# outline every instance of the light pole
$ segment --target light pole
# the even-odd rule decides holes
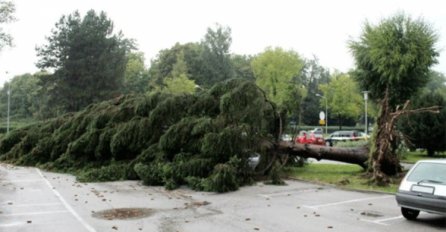
[[[11,92],[10,88],[11,84],[11,81],[9,81],[8,84],[8,89],[7,93],[8,97],[7,108],[7,134],[9,133],[10,123],[10,98]],[[8,75],[8,72],[6,72],[6,75]]]
[[[325,99],[325,118],[326,116],[325,123],[325,134],[328,134],[328,107],[327,98],[324,96],[320,94],[317,94],[316,92],[316,96],[320,97]]]
[[[367,136],[368,132],[368,127],[367,112],[367,105],[368,95],[369,91],[363,91],[364,95],[365,107],[365,133]]]

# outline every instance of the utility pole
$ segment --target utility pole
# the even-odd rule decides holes
[[[8,83],[8,89],[7,93],[8,97],[7,108],[7,134],[9,133],[10,125],[10,102],[11,88],[10,90],[11,84],[11,79]],[[9,72],[6,72],[6,76],[8,73]]]
[[[363,91],[364,95],[365,105],[365,133],[367,136],[368,132],[368,126],[367,111],[367,105],[368,95],[369,91]]]

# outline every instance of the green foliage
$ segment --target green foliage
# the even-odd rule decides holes
[[[325,84],[321,84],[319,87],[323,94],[323,97],[319,99],[320,106],[325,108],[326,100],[327,102],[327,106],[330,111],[331,116],[337,118],[339,122],[339,126],[343,125],[342,124],[342,119],[347,118],[357,118],[361,115],[364,103],[357,84],[349,75],[340,73],[335,73],[331,78],[329,83]]]
[[[294,51],[285,51],[280,48],[267,48],[264,52],[258,55],[253,59],[251,64],[256,80],[257,85],[264,90],[268,98],[280,107],[289,111],[298,107],[304,94],[304,90],[302,88],[302,82],[300,75],[304,65],[304,62],[300,56]]]
[[[434,92],[430,92],[413,98],[411,108],[414,109],[432,106],[440,106],[442,108],[439,114],[429,113],[421,113],[409,115],[402,118],[398,125],[402,132],[405,135],[409,142],[409,147],[414,148],[422,148],[426,149],[429,156],[433,156],[437,151],[446,151],[446,99],[441,95]]]
[[[11,1],[0,1],[0,24],[7,23],[14,21],[15,21],[15,18],[13,14],[15,13],[15,6],[13,2]],[[2,28],[0,28],[0,51],[3,47],[7,46],[11,46],[12,44],[12,37],[8,33],[4,32]]]
[[[87,182],[98,181],[96,182],[113,181],[123,180],[127,179],[127,173],[128,165],[126,164],[111,164],[111,165],[90,169],[84,172],[82,172],[77,176],[77,180],[83,182]]]
[[[71,112],[80,110],[91,103],[109,99],[119,94],[123,84],[128,55],[133,46],[133,42],[123,38],[123,34],[113,35],[113,22],[102,12],[97,14],[94,10],[90,10],[82,19],[78,11],[72,14],[61,17],[48,39],[48,43],[37,48],[37,54],[40,59],[36,65],[42,69],[50,68],[55,70],[53,75],[42,76],[41,86],[49,97],[46,103],[50,109],[56,109],[55,115],[61,112]]]
[[[285,183],[280,176],[281,170],[281,169],[277,163],[273,167],[270,172],[269,177],[270,180],[266,182],[266,184],[277,185],[285,185]]]
[[[209,91],[202,91],[194,95],[185,94],[175,95],[164,93],[156,93],[145,96],[139,95],[130,95],[88,106],[85,110],[15,130],[0,141],[0,159],[17,164],[36,165],[58,171],[72,172],[84,181],[104,181],[126,179],[141,179],[146,185],[163,185],[170,190],[186,183],[195,189],[210,191],[232,191],[251,180],[252,172],[247,163],[249,155],[256,152],[260,154],[264,149],[259,141],[271,143],[277,134],[275,105],[267,100],[264,93],[252,81],[232,80],[217,85]]]
[[[123,91],[125,94],[136,93],[145,93],[149,86],[149,74],[145,67],[144,60],[144,55],[141,51],[137,53],[129,53],[124,75]]]
[[[214,168],[214,170],[212,174],[203,185],[205,190],[210,191],[223,192],[234,191],[238,189],[239,185],[237,180],[236,171],[234,167],[228,164],[217,164]]]
[[[401,12],[392,17],[381,21],[378,25],[372,25],[366,21],[361,37],[358,41],[350,41],[349,46],[356,61],[357,67],[355,75],[359,82],[361,89],[370,91],[370,95],[371,99],[379,100],[383,98],[385,90],[389,88],[390,105],[393,109],[397,104],[401,104],[412,97],[417,89],[425,85],[428,80],[429,68],[436,63],[439,53],[435,46],[438,37],[432,27],[421,19],[414,20]]]

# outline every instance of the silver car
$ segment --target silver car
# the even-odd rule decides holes
[[[429,213],[438,214],[446,216],[446,159],[441,159],[439,160],[428,160],[418,161],[405,176],[400,185],[396,196],[396,200],[401,209],[402,215],[409,220],[416,220],[421,210]]]

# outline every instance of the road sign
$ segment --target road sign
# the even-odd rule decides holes
[[[319,124],[321,125],[325,125],[325,120],[321,119],[320,121],[319,119]]]
[[[325,113],[322,111],[320,111],[319,116],[320,120],[325,120]]]

